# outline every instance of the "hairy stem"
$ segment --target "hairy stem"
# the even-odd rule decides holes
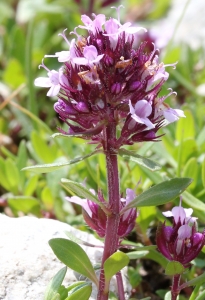
[[[117,284],[118,290],[118,296],[119,300],[125,300],[124,288],[122,279],[122,275],[121,272],[118,272],[116,275]]]
[[[176,300],[178,295],[179,295],[180,290],[179,292],[180,277],[182,276],[178,275],[175,275],[174,277],[173,275],[172,284],[171,294],[172,298],[170,299],[175,300]]]
[[[113,213],[107,218],[106,230],[104,251],[102,259],[100,278],[100,282],[98,294],[98,300],[108,300],[108,291],[104,291],[105,282],[103,266],[105,261],[114,253],[116,252],[119,244],[118,229],[120,217],[119,213],[120,207],[120,194],[119,187],[118,164],[116,151],[113,148],[112,143],[116,137],[116,122],[110,122],[107,126],[104,131],[105,142],[104,149],[106,157],[107,176],[108,194],[109,205]]]

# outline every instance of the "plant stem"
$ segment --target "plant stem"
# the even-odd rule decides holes
[[[172,297],[171,300],[176,300],[178,295],[179,295],[179,289],[180,277],[182,276],[178,275],[174,275],[176,276],[173,276],[172,285],[171,293]]]
[[[116,252],[119,244],[118,229],[120,217],[119,213],[120,207],[120,198],[119,183],[118,168],[118,164],[117,155],[115,149],[113,149],[112,143],[116,137],[116,122],[109,122],[109,123],[104,130],[105,143],[104,148],[105,153],[106,157],[107,177],[108,194],[109,206],[112,210],[112,214],[108,216],[107,220],[106,229],[104,250],[101,267],[100,280],[98,295],[97,300],[107,300],[108,298],[109,291],[104,291],[105,282],[103,266],[105,261],[114,253]]]
[[[118,296],[119,300],[125,300],[124,289],[123,285],[122,276],[121,272],[118,272],[116,275],[117,284],[118,288]]]

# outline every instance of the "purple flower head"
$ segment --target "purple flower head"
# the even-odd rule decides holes
[[[81,206],[84,219],[88,226],[96,232],[100,237],[104,237],[106,232],[106,226],[107,216],[106,214],[99,205],[95,203],[88,199],[82,199],[76,196],[71,197],[66,197],[66,200],[77,204]],[[120,238],[127,236],[133,229],[135,225],[135,221],[137,217],[136,209],[133,208],[128,210],[121,216],[118,230],[118,234]],[[121,198],[121,209],[127,205],[131,201],[137,196],[134,191],[130,189],[126,189],[126,198]],[[101,192],[99,190],[98,195],[99,201],[105,205],[107,204]],[[89,190],[94,194],[95,194],[95,190]]]
[[[104,131],[108,123],[113,122],[122,129],[114,146],[116,151],[122,146],[144,141],[154,141],[158,139],[157,131],[163,126],[175,121],[184,116],[183,112],[179,109],[174,109],[165,104],[165,99],[173,93],[163,97],[158,96],[162,86],[169,76],[166,70],[169,65],[175,68],[175,64],[165,65],[159,61],[159,52],[154,45],[152,51],[147,51],[145,43],[141,43],[137,46],[134,45],[135,36],[137,32],[147,30],[141,27],[132,26],[130,22],[121,25],[120,18],[121,5],[116,9],[118,17],[107,19],[104,14],[94,15],[92,19],[84,14],[81,19],[84,25],[80,25],[71,32],[76,38],[69,42],[64,31],[60,34],[69,48],[58,52],[53,55],[45,55],[56,58],[62,65],[59,71],[49,70],[42,62],[41,66],[47,71],[48,77],[40,77],[35,80],[35,85],[49,88],[48,96],[58,96],[58,100],[54,107],[61,120],[67,124],[69,128],[64,134],[71,134],[76,133],[80,137],[88,140],[100,147],[106,147]],[[81,28],[87,30],[88,36],[84,37],[79,34]]]
[[[173,227],[167,226],[166,227],[165,223],[158,226],[157,232],[157,236],[156,241],[158,249],[168,260],[172,260],[180,262],[185,268],[190,266],[190,262],[198,255],[204,245],[205,241],[205,229],[203,233],[197,232],[196,217],[191,217],[193,210],[190,208],[185,210],[181,205],[173,208],[172,211],[168,211],[163,213],[166,217],[173,217]]]

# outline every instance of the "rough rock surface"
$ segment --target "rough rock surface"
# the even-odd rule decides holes
[[[1,260],[0,275],[0,300],[43,300],[45,289],[52,277],[64,266],[56,257],[48,244],[48,240],[52,238],[61,237],[66,238],[65,231],[71,232],[75,236],[83,240],[96,245],[101,245],[100,241],[96,239],[91,235],[73,228],[67,224],[55,220],[45,219],[40,219],[33,217],[10,218],[0,214],[0,226],[1,230],[0,247],[0,256]],[[101,258],[102,250],[97,248],[84,247],[84,249],[93,263],[100,262]],[[68,269],[65,279],[63,283],[65,285],[77,281],[73,271]],[[95,290],[90,299],[96,299]],[[113,281],[112,285],[112,289],[115,289],[115,284]]]

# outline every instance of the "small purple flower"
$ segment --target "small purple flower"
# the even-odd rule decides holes
[[[151,105],[148,101],[144,100],[141,100],[137,102],[134,107],[132,105],[130,100],[129,103],[129,104],[131,116],[135,121],[139,123],[144,124],[150,129],[150,128],[154,128],[155,126],[148,118],[150,115],[152,111],[152,107]]]
[[[167,226],[166,227],[165,223],[158,226],[157,232],[157,236],[156,241],[158,249],[168,260],[172,260],[180,262],[185,268],[189,267],[192,260],[198,255],[205,243],[205,230],[201,233],[197,232],[196,219],[198,218],[191,217],[193,210],[190,208],[185,210],[181,205],[173,208],[172,211],[168,211],[163,213],[166,217],[173,217],[173,227]]]
[[[77,204],[82,207],[82,213],[86,223],[91,229],[95,230],[100,237],[104,237],[106,232],[106,226],[107,216],[100,206],[88,199],[82,199],[76,196],[71,197],[66,197],[66,200]],[[135,225],[135,221],[137,217],[136,209],[133,208],[128,210],[121,216],[118,230],[118,234],[120,238],[127,236],[133,229]],[[130,189],[126,189],[126,198],[121,198],[121,209],[127,205],[131,201],[137,196],[134,191]],[[106,206],[106,203],[100,191],[98,195],[99,200]],[[92,190],[89,190],[94,194],[96,193]]]
[[[50,87],[49,92],[48,90],[47,96],[51,97],[56,96],[59,92],[62,84],[68,81],[63,73],[62,69],[61,68],[58,72],[54,70],[51,70],[51,71],[44,65],[43,61],[42,64],[38,67],[42,67],[48,71],[47,75],[49,76],[47,77],[40,77],[35,79],[34,83],[36,86],[45,87]]]
[[[79,28],[87,29],[89,31],[93,32],[94,35],[96,32],[96,30],[101,31],[102,31],[102,26],[104,25],[105,21],[105,15],[101,14],[97,15],[97,16],[93,14],[94,15],[94,19],[93,21],[86,15],[82,15],[81,18],[82,22],[86,25],[85,26],[79,25]]]
[[[78,65],[85,65],[92,66],[95,62],[95,64],[99,63],[99,61],[103,58],[104,54],[100,55],[99,56],[96,47],[92,45],[89,46],[85,46],[83,50],[83,53],[84,57],[80,57],[76,58],[73,59],[73,62]]]

